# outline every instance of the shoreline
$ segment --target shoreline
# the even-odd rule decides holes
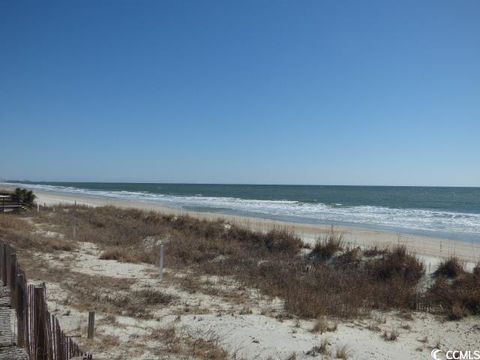
[[[42,205],[76,204],[91,206],[112,206],[159,212],[164,214],[187,215],[206,220],[222,219],[236,225],[259,231],[268,231],[277,227],[285,228],[297,234],[305,243],[313,245],[318,237],[324,234],[331,229],[331,225],[306,224],[244,216],[195,211],[171,208],[163,205],[146,202],[121,199],[110,199],[106,197],[77,194],[68,194],[59,192],[35,190],[38,203]],[[480,261],[480,243],[436,237],[409,234],[345,226],[335,226],[336,231],[342,232],[345,242],[352,246],[371,247],[383,247],[399,245],[405,245],[409,251],[426,258],[426,262],[437,262],[445,258],[456,256],[466,262],[474,264]],[[10,190],[16,187],[2,184],[2,188]]]

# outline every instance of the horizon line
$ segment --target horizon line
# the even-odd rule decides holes
[[[7,183],[77,183],[92,184],[96,183],[107,184],[149,184],[172,185],[217,185],[240,186],[307,186],[312,187],[316,186],[335,187],[413,187],[436,188],[480,188],[480,185],[476,186],[441,185],[376,185],[368,184],[370,185],[347,184],[303,184],[281,183],[227,183],[229,182],[221,183],[187,182],[166,182],[136,181],[70,181],[53,180],[55,181],[43,180],[36,181],[34,180],[3,180]]]

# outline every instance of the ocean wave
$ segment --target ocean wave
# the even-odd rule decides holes
[[[265,217],[286,218],[298,221],[374,226],[378,226],[418,231],[451,233],[456,234],[466,234],[480,236],[480,214],[439,211],[424,209],[404,209],[375,206],[343,206],[339,204],[329,204],[283,200],[257,200],[228,197],[212,197],[199,195],[183,196],[151,193],[145,192],[92,190],[60,186],[32,184],[17,184],[34,189],[48,191],[128,200],[158,203],[175,208],[193,208],[206,211],[217,211],[221,209],[228,212]]]

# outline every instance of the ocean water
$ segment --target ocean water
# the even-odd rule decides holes
[[[180,209],[248,216],[310,224],[322,224],[360,227],[364,228],[434,236],[471,241],[480,241],[480,188],[424,187],[333,186],[259,185],[161,184],[157,183],[107,183],[47,182],[35,183],[21,183],[27,187],[46,191],[75,193],[86,195],[158,203],[165,206]]]

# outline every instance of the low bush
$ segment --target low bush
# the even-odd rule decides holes
[[[449,278],[455,278],[459,276],[464,274],[465,272],[463,265],[460,263],[459,259],[455,257],[452,257],[442,262],[441,262],[434,274],[436,277],[441,276],[443,276]]]
[[[167,305],[173,302],[176,298],[176,297],[165,293],[153,290],[138,290],[133,292],[132,296],[139,299],[139,303],[151,306],[152,305]]]
[[[343,235],[335,233],[333,228],[328,234],[321,238],[317,239],[316,243],[310,254],[311,257],[318,260],[327,260],[331,258],[334,254],[342,249],[343,241]]]
[[[408,254],[406,248],[403,246],[399,246],[390,251],[386,252],[381,259],[374,261],[369,265],[372,275],[377,279],[383,281],[394,279],[400,279],[410,283],[417,283],[420,278],[425,274],[425,267],[414,255]]]
[[[338,324],[329,322],[325,317],[320,317],[315,323],[311,331],[311,332],[315,333],[319,333],[321,334],[325,332],[332,332],[337,330],[337,325]]]
[[[473,270],[473,274],[478,277],[480,277],[480,262],[478,263],[477,263]]]
[[[34,201],[36,197],[36,196],[33,192],[33,191],[22,188],[16,188],[12,195],[12,200],[21,204],[27,207],[31,207],[34,205]]]
[[[380,249],[376,246],[364,250],[364,255],[367,257],[374,257],[383,255],[388,251],[384,249]]]
[[[350,351],[346,345],[344,345],[342,346],[337,348],[336,351],[335,356],[337,359],[341,359],[345,360],[349,358],[350,354]]]
[[[48,252],[53,251],[64,251],[69,252],[74,251],[77,247],[75,243],[67,241],[61,239],[57,239],[51,238],[53,239],[44,239],[42,240],[40,245],[42,246],[44,251]]]
[[[115,260],[121,262],[129,262],[136,263],[138,259],[134,256],[133,255],[129,249],[123,248],[116,246],[118,247],[111,247],[102,252],[99,258],[102,260]]]
[[[350,249],[346,251],[342,254],[336,258],[335,262],[339,265],[352,266],[358,266],[360,265],[362,252],[360,248],[356,248]]]
[[[441,276],[437,278],[434,284],[427,293],[428,299],[433,306],[442,313],[446,313],[451,320],[456,320],[468,315],[474,314],[476,315],[480,314],[480,276],[474,273],[464,273],[451,281],[445,277]]]
[[[389,341],[396,341],[398,338],[399,334],[397,330],[395,329],[390,330],[392,331],[384,331],[383,336],[384,340]]]

